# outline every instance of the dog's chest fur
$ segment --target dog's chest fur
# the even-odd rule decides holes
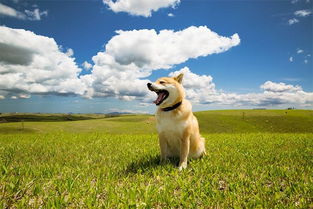
[[[174,112],[176,111],[170,111],[166,112],[162,111],[158,111],[156,115],[157,122],[157,126],[158,134],[161,135],[165,139],[169,149],[169,155],[178,156],[179,156],[180,148],[180,143],[186,128],[191,121],[190,122],[190,117],[186,117],[187,114],[188,116],[188,111],[184,110],[186,111]]]
[[[158,114],[157,115],[157,129],[159,134],[161,133],[167,135],[175,135],[179,137],[182,137],[183,131],[186,125],[186,121],[180,119],[181,116],[172,114],[171,112],[162,112]]]

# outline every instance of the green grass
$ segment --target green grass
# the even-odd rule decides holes
[[[242,119],[242,111],[210,111],[197,113],[203,134],[206,139],[207,157],[189,161],[188,168],[180,173],[177,168],[178,159],[173,159],[165,165],[159,165],[159,149],[153,121],[151,116],[140,115],[91,120],[64,122],[25,122],[23,130],[20,123],[8,123],[0,124],[0,169],[0,208],[24,208],[28,207],[61,208],[123,208],[127,207],[142,208],[302,208],[313,208],[313,140],[311,111],[294,111],[285,115],[284,111],[250,111],[246,111],[245,119]],[[275,128],[269,128],[268,122]]]
[[[243,133],[262,132],[285,133],[301,133],[308,132],[313,133],[313,110],[225,110],[219,111],[211,111],[197,112],[196,115],[199,121],[201,129],[208,133]]]
[[[104,118],[100,119],[96,119],[73,121],[49,122],[35,121],[37,122],[20,122],[0,123],[0,134],[23,133],[46,133],[57,132],[78,133],[82,133],[87,132],[92,133],[97,132],[111,134],[139,134],[156,133],[155,125],[154,121],[154,117],[150,115],[124,115],[126,116]]]

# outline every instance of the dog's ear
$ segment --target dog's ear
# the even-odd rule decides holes
[[[182,83],[182,80],[184,75],[185,74],[181,73],[177,76],[173,78],[179,83]]]

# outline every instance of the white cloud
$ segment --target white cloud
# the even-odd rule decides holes
[[[299,22],[299,20],[295,18],[291,18],[293,19],[289,19],[288,22],[289,25],[292,25]]]
[[[8,16],[20,19],[26,19],[26,18],[25,14],[22,13],[16,10],[15,9],[5,5],[1,3],[0,4],[0,15]]]
[[[115,1],[111,0],[103,0],[103,3],[107,5],[112,11],[117,12],[126,12],[132,15],[140,16],[149,17],[152,15],[152,11],[156,11],[162,8],[172,7],[173,8],[179,4],[181,0],[119,0]]]
[[[294,12],[294,16],[296,16],[288,20],[288,24],[291,25],[295,24],[300,22],[299,19],[296,18],[296,17],[300,18],[299,17],[301,18],[306,17],[310,15],[311,15],[312,11],[307,9],[303,9],[305,10],[298,10]]]
[[[86,62],[82,63],[83,68],[86,70],[90,70],[92,68],[92,64],[88,63],[90,62],[84,61]]]
[[[172,13],[168,13],[169,18],[170,17],[174,17],[174,14]]]
[[[276,83],[269,81],[266,82],[260,86],[264,91],[271,92],[295,92],[302,91],[302,90],[301,86],[298,86],[288,85],[284,83]]]
[[[296,85],[296,86],[283,83],[277,83],[270,81],[266,82],[259,87],[264,91],[260,93],[249,93],[245,94],[229,93],[224,92],[216,89],[211,76],[207,75],[198,75],[193,73],[186,67],[180,70],[170,73],[169,76],[177,75],[182,72],[185,74],[183,81],[183,84],[186,91],[187,98],[194,104],[210,104],[217,105],[246,106],[264,106],[291,105],[307,107],[308,106],[313,106],[313,92],[304,92],[301,86]]]
[[[305,17],[311,14],[313,12],[311,11],[307,9],[308,10],[299,10],[294,12],[294,15],[300,17]]]
[[[5,99],[5,96],[1,95],[0,94],[0,99]]]
[[[116,64],[123,66],[128,66],[133,65],[135,67],[147,69],[170,69],[173,65],[182,63],[191,58],[196,58],[202,56],[224,52],[237,45],[240,43],[240,39],[237,33],[229,37],[222,37],[205,26],[200,26],[198,27],[192,26],[180,31],[166,30],[162,30],[158,33],[154,30],[149,30],[145,29],[141,30],[123,31],[117,31],[118,35],[114,36],[105,46],[106,52],[97,55],[102,56],[107,56],[112,57]]]
[[[143,97],[148,93],[146,89],[146,85],[150,80],[143,80],[139,79],[129,71],[124,72],[120,72],[113,70],[115,69],[103,68],[98,66],[94,66],[93,69],[92,74],[88,75],[81,76],[81,80],[86,83],[89,87],[87,93],[84,95],[89,98],[94,97],[113,97],[124,100],[128,101],[136,99],[139,99]]]
[[[311,54],[307,54],[306,55],[305,50],[299,48],[297,49],[296,50],[296,54],[297,60],[301,60],[301,63],[303,60],[306,65],[308,63],[310,59],[308,58],[312,55]],[[292,55],[289,59],[290,63],[291,62],[295,61],[294,57]]]
[[[31,94],[75,94],[87,97],[113,97],[125,100],[138,100],[144,105],[155,99],[155,94],[147,90],[146,83],[150,81],[145,78],[151,75],[153,70],[168,69],[189,59],[226,51],[240,43],[239,35],[235,34],[230,37],[222,37],[205,27],[191,27],[181,31],[162,30],[158,33],[154,30],[119,31],[105,46],[105,50],[100,52],[92,58],[94,66],[87,62],[82,63],[84,68],[92,69],[91,73],[78,77],[81,70],[76,64],[69,49],[65,52],[57,44],[54,39],[38,35],[22,29],[12,29],[1,25],[0,30],[0,90],[1,98],[29,98]],[[188,98],[195,104],[206,104],[240,106],[264,106],[287,105],[312,106],[313,100],[313,92],[304,92],[301,86],[267,81],[259,87],[264,92],[246,94],[228,93],[217,89],[210,75],[197,75],[186,67],[178,71],[170,73],[171,77],[181,72],[186,73],[183,82]]]
[[[305,51],[301,49],[297,49],[297,54],[300,54],[304,52]]]
[[[41,20],[42,15],[43,16],[47,16],[48,15],[48,11],[40,11],[40,9],[39,8],[35,8],[33,11],[29,10],[25,10],[24,13],[16,10],[13,8],[6,5],[0,3],[0,15],[8,16],[11,17],[26,20]]]
[[[37,8],[36,7],[33,11],[29,10],[25,10],[25,14],[26,14],[28,19],[31,20],[41,20],[42,15],[43,16],[47,16],[48,15],[48,11],[47,10],[45,11],[41,11]]]
[[[158,33],[154,30],[147,30],[117,31],[117,35],[112,38],[105,46],[105,51],[97,54],[92,59],[95,64],[90,75],[81,76],[81,79],[89,86],[87,97],[99,96],[102,97],[115,97],[126,100],[131,100],[147,96],[146,83],[149,81],[143,78],[150,76],[153,70],[164,69],[168,69],[177,64],[183,63],[189,59],[216,53],[220,53],[228,50],[232,47],[237,45],[241,42],[237,33],[229,38],[221,36],[204,26],[196,27],[193,26],[181,31],[163,30]]]
[[[33,94],[76,94],[80,95],[84,94],[86,87],[81,81],[78,76],[81,71],[77,66],[73,58],[60,51],[58,46],[54,39],[43,36],[37,35],[32,32],[21,29],[14,29],[3,26],[0,26],[0,89],[4,90],[8,94],[15,96]]]

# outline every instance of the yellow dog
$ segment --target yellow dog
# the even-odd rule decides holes
[[[180,158],[179,167],[179,171],[187,167],[187,158],[197,158],[205,154],[205,142],[204,138],[200,136],[198,122],[192,111],[192,106],[190,102],[185,99],[185,92],[182,84],[183,74],[180,74],[175,77],[167,77],[159,78],[156,82],[147,84],[148,89],[157,93],[157,98],[154,102],[158,107],[156,114],[157,129],[159,137],[159,142],[161,154],[160,159],[161,162],[165,161],[168,157],[174,157],[176,156]]]

